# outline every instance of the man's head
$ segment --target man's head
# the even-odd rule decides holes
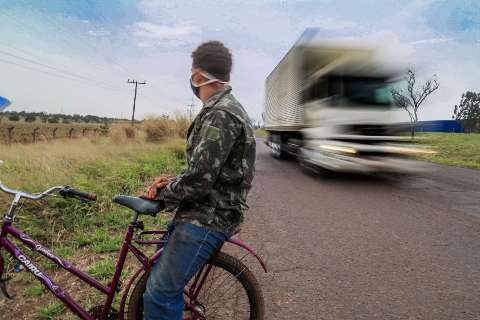
[[[191,84],[195,94],[203,101],[207,101],[208,97],[223,87],[230,81],[230,74],[232,66],[232,56],[228,48],[226,48],[220,41],[209,41],[204,43],[203,43],[192,52],[192,70]]]

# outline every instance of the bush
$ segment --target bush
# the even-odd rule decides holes
[[[27,117],[26,115],[25,122],[35,122],[36,120],[36,116],[28,115]]]
[[[20,120],[20,116],[16,114],[11,114],[13,115],[9,115],[8,119],[11,121],[18,121]]]

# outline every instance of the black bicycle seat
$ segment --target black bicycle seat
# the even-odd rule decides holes
[[[143,199],[143,198],[124,195],[118,195],[112,198],[113,202],[131,209],[140,214],[145,214],[154,215],[164,209],[165,206],[163,201]]]

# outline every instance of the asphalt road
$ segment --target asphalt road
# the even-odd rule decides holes
[[[294,161],[282,161],[271,158],[265,145],[258,140],[257,171],[249,201],[251,208],[247,213],[246,222],[240,237],[252,245],[267,261],[269,273],[264,274],[252,264],[264,290],[268,319],[480,319],[480,171],[429,164],[430,171],[415,176],[389,179],[345,176],[331,179],[325,179],[305,172]]]

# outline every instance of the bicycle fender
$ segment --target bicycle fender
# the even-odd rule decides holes
[[[266,273],[268,272],[267,269],[265,262],[262,259],[251,247],[239,239],[233,238],[232,238],[227,241],[230,243],[240,247],[247,251],[253,256],[255,257],[265,272]]]

